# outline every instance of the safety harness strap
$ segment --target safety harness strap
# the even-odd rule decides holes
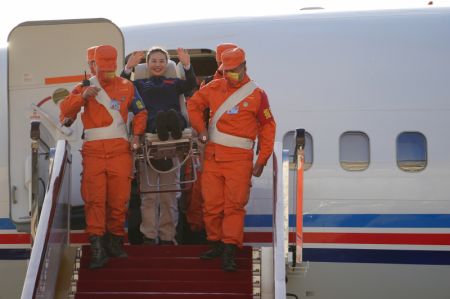
[[[112,122],[109,126],[97,128],[87,129],[84,132],[84,140],[87,141],[108,139],[119,138],[123,138],[128,141],[128,135],[126,125],[120,113],[116,110],[111,108],[111,99],[101,86],[95,76],[94,76],[89,79],[91,86],[96,86],[101,88],[96,97],[94,98],[108,111],[112,118]]]
[[[209,138],[212,142],[226,146],[232,147],[236,147],[246,149],[252,149],[254,145],[254,141],[251,139],[241,137],[228,134],[221,132],[217,129],[217,122],[225,112],[229,110],[238,104],[253,92],[258,86],[254,81],[250,81],[244,85],[228,97],[225,101],[219,108],[212,119],[209,126]]]

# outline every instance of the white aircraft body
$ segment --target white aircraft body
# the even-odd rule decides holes
[[[288,270],[287,291],[303,298],[397,298],[448,298],[450,270],[450,103],[450,9],[428,8],[424,9],[334,13],[324,12],[300,12],[294,15],[197,21],[136,26],[120,29],[107,20],[93,20],[30,22],[18,26],[10,33],[8,55],[2,49],[0,63],[2,75],[0,111],[1,120],[0,175],[0,246],[3,260],[13,259],[10,249],[29,248],[30,206],[29,174],[30,138],[30,116],[34,107],[58,88],[72,89],[86,69],[85,49],[96,44],[113,44],[119,51],[119,57],[157,45],[171,50],[181,47],[191,50],[193,64],[199,78],[214,72],[214,51],[217,44],[224,42],[236,43],[246,51],[248,74],[267,92],[272,111],[277,123],[276,141],[283,145],[292,161],[295,129],[306,129],[306,169],[304,173],[303,216],[303,261],[301,270]],[[246,220],[246,242],[271,247],[273,206],[272,189],[272,166],[270,161],[261,178],[254,179]],[[82,205],[79,189],[81,166],[80,154],[82,125],[78,119],[68,131],[48,120],[58,120],[58,105],[51,100],[38,107],[50,117],[40,116],[42,125],[48,132],[44,137],[52,145],[60,138],[70,141],[73,156],[72,173],[72,206]],[[294,170],[290,170],[289,201],[293,207],[296,199],[294,187]],[[290,218],[294,219],[295,209],[290,207]]]

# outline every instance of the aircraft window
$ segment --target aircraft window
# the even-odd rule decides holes
[[[295,131],[289,131],[284,135],[283,140],[283,149],[288,149],[289,153],[290,169],[295,169],[296,166],[294,165],[293,160],[294,162],[295,146]],[[305,132],[305,157],[304,170],[308,170],[312,166],[313,160],[313,142],[311,134],[307,132]]]
[[[340,163],[343,169],[350,171],[361,171],[367,169],[369,165],[370,161],[370,152],[369,139],[366,133],[360,132],[350,131],[352,132],[346,132],[341,135],[340,142],[340,149],[339,153],[340,157]]]
[[[421,133],[417,132],[402,132],[397,138],[397,164],[399,168],[405,171],[412,172],[416,172],[425,169],[427,162],[427,144],[425,136]]]

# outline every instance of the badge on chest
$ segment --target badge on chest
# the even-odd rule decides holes
[[[227,114],[237,114],[239,111],[239,106],[237,105],[231,108],[231,109],[227,111]]]
[[[111,99],[110,108],[113,110],[119,111],[120,109],[120,103],[119,101],[115,99]]]

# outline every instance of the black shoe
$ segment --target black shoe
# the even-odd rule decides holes
[[[223,253],[224,248],[224,244],[220,241],[214,241],[212,242],[211,243],[211,249],[205,252],[200,255],[200,259],[206,260],[210,260],[221,256]]]
[[[225,244],[223,253],[222,258],[222,269],[227,272],[234,272],[237,270],[237,266],[235,260],[236,245],[234,244]]]
[[[157,114],[156,119],[156,129],[158,137],[160,140],[161,141],[167,141],[169,137],[168,126],[167,113],[163,111],[159,111]]]
[[[167,125],[171,133],[172,138],[175,139],[180,139],[182,136],[182,127],[180,118],[178,114],[175,110],[172,109],[166,112],[167,121]]]
[[[99,236],[90,236],[89,240],[91,244],[91,260],[89,266],[90,269],[94,269],[103,267],[107,262],[108,261],[108,257],[103,246],[103,238]]]
[[[108,256],[113,257],[118,257],[123,258],[128,256],[124,249],[123,248],[123,237],[114,235],[108,232],[105,236],[105,249]]]
[[[143,245],[157,245],[157,243],[155,239],[144,237],[143,240]]]

